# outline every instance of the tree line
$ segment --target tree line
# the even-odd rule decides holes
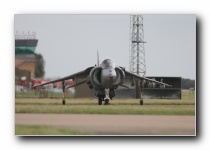
[[[182,84],[182,89],[196,88],[195,87],[195,80],[188,79],[182,78],[181,82]]]

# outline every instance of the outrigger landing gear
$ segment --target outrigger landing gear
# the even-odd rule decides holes
[[[65,98],[62,99],[62,104],[65,105]]]
[[[140,100],[140,105],[143,105],[143,99]]]
[[[62,85],[63,93],[62,103],[64,106],[66,102],[65,99],[65,88],[66,84],[65,81],[66,80],[62,81]]]
[[[65,105],[65,86],[63,89],[63,93],[62,104]]]
[[[143,89],[142,81],[140,81],[140,105],[143,105],[143,94],[142,87]]]

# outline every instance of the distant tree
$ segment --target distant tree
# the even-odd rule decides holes
[[[35,54],[35,60],[36,58],[35,67],[35,78],[40,78],[44,77],[45,73],[44,66],[45,66],[45,62],[42,55],[40,54]]]
[[[188,79],[182,78],[182,89],[188,89],[194,87],[195,89],[195,80]]]

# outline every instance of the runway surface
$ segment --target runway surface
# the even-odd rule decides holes
[[[15,114],[15,125],[42,125],[70,129],[84,131],[90,131],[95,133],[98,135],[195,135],[195,116],[173,116],[163,115],[165,116],[157,115],[110,115],[88,114]]]

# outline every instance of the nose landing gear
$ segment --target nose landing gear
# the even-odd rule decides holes
[[[105,99],[104,97],[105,102],[104,105],[108,105],[109,103],[110,98],[109,94],[110,90],[108,87],[106,90],[105,88]]]
[[[110,103],[109,104],[110,96],[110,89],[108,88],[106,89],[105,90],[105,96],[103,93],[102,95],[100,94],[101,95],[97,94],[98,100],[98,105],[102,105],[102,101],[104,101],[104,105],[109,105]]]

